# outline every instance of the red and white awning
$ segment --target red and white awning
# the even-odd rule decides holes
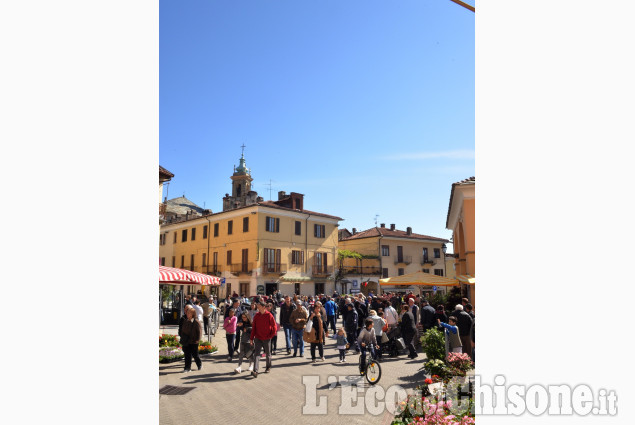
[[[168,267],[159,265],[159,283],[189,284],[220,286],[220,279],[217,277],[199,273],[186,270]]]

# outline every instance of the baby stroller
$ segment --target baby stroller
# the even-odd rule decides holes
[[[394,357],[399,355],[406,348],[405,343],[401,335],[400,329],[398,328],[391,329],[386,332],[388,338],[388,342],[382,344],[382,352],[389,354],[390,357]]]

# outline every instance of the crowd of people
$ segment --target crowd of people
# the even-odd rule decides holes
[[[404,294],[390,292],[379,295],[369,294],[340,295],[335,293],[331,296],[320,294],[314,296],[284,295],[276,291],[270,296],[259,296],[248,298],[234,293],[232,297],[227,297],[219,307],[212,301],[207,308],[221,308],[228,349],[228,361],[233,361],[236,355],[238,362],[235,373],[242,373],[243,360],[249,362],[247,369],[255,378],[261,371],[260,365],[261,359],[265,360],[264,373],[268,373],[272,365],[271,357],[278,351],[278,331],[283,330],[286,355],[304,357],[305,348],[308,343],[312,362],[325,361],[324,351],[327,338],[333,338],[339,354],[339,362],[346,363],[346,352],[352,351],[364,357],[369,349],[373,358],[380,360],[396,334],[401,337],[411,359],[418,358],[417,346],[421,333],[436,327],[445,333],[449,351],[467,353],[474,359],[474,309],[466,297],[448,316],[443,305],[431,306],[426,299],[412,293]],[[207,315],[194,296],[186,306],[185,313],[179,324],[179,334],[185,355],[185,372],[190,372],[193,357],[200,371],[201,365],[196,345],[203,326],[207,327]],[[336,327],[341,319],[341,327]]]

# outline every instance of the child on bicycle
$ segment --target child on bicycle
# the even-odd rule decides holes
[[[373,319],[367,318],[364,322],[365,327],[361,330],[357,340],[361,350],[360,357],[361,355],[361,370],[363,375],[366,368],[366,349],[370,346],[370,351],[373,359],[376,359],[375,347],[377,346],[377,342],[375,332]]]
[[[336,342],[336,346],[339,351],[340,355],[340,363],[345,363],[346,349],[348,344],[346,335],[345,331],[343,327],[339,327],[336,337],[337,338]]]

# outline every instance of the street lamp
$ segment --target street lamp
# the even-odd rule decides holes
[[[447,251],[447,245],[444,243],[442,246],[442,250],[445,255]]]

